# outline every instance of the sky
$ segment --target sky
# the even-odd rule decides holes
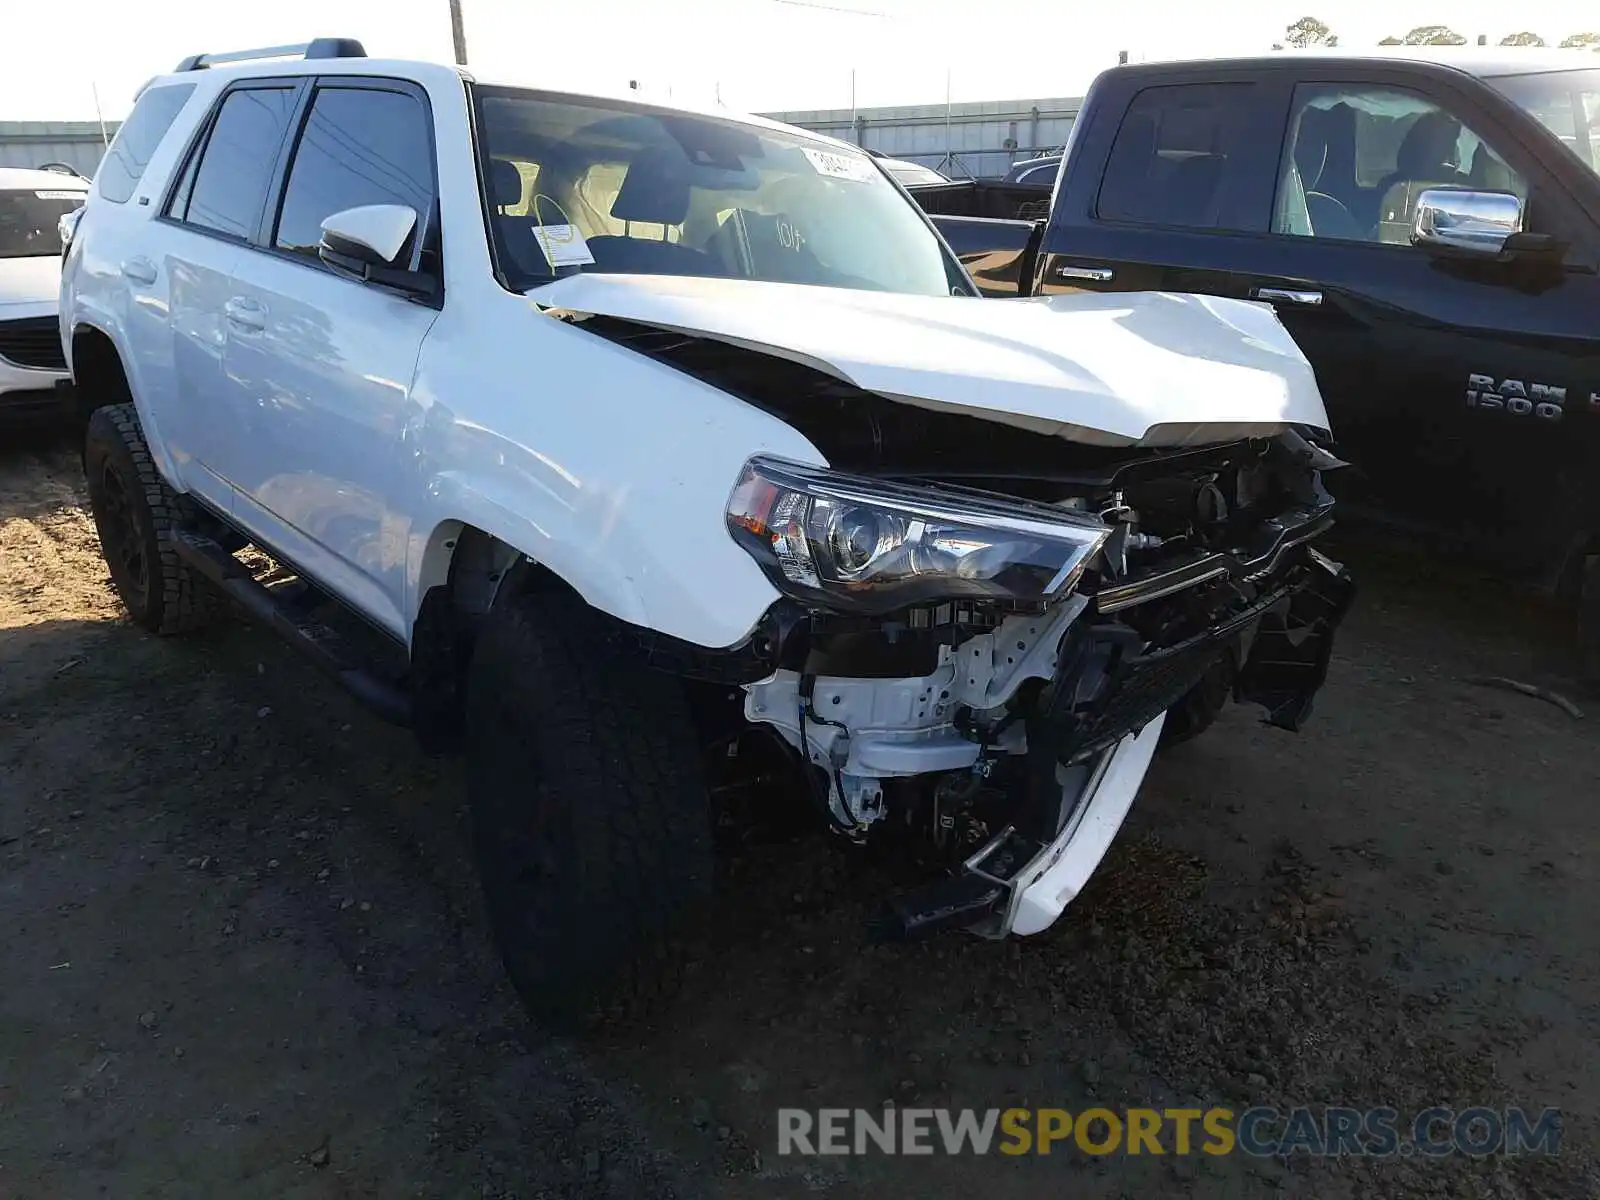
[[[1133,61],[1267,51],[1300,16],[1315,15],[1333,28],[1342,46],[1360,47],[1425,24],[1445,23],[1472,40],[1529,29],[1551,41],[1600,24],[1593,0],[1373,0],[1233,0],[1226,4],[1179,0],[779,0],[607,0],[581,4],[520,0],[462,0],[470,69],[480,78],[570,90],[617,91],[635,79],[646,96],[753,112],[931,102],[1011,99],[1080,95],[1094,75],[1127,49]],[[355,36],[373,56],[451,60],[448,0],[272,0],[258,5],[230,0],[72,0],[59,8],[32,0],[3,0],[7,11],[0,46],[0,120],[84,120],[101,115],[110,120],[124,116],[140,83],[191,53],[297,42],[317,36]]]

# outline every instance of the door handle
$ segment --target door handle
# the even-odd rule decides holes
[[[223,308],[224,315],[228,322],[244,331],[259,332],[265,328],[265,309],[258,303],[247,298],[235,297],[227,301]]]
[[[157,276],[157,269],[155,265],[143,257],[136,257],[123,261],[120,267],[121,274],[131,282],[146,285],[154,283]]]
[[[1113,281],[1115,273],[1111,267],[1090,267],[1071,264],[1057,265],[1056,274],[1062,278],[1101,283],[1109,283]]]
[[[1323,301],[1323,293],[1319,290],[1270,287],[1263,286],[1252,289],[1251,297],[1263,301],[1307,307],[1319,307]]]

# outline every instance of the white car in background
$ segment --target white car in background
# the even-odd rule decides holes
[[[57,311],[62,249],[60,218],[82,207],[89,190],[89,180],[55,171],[0,167],[0,419],[18,412],[54,411],[63,404],[63,389],[71,382],[59,335]]]

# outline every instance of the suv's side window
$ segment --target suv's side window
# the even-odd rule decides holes
[[[418,230],[428,218],[434,193],[434,164],[428,115],[419,99],[405,92],[361,87],[325,86],[316,91],[289,170],[274,243],[278,248],[316,260],[323,219],[344,209],[369,205],[403,205],[416,211]]]
[[[1229,155],[1236,154],[1248,119],[1253,85],[1246,83],[1165,85],[1140,90],[1122,120],[1106,167],[1096,207],[1096,216],[1105,221],[1213,229],[1231,226],[1222,206]]]
[[[1318,85],[1303,85],[1296,90],[1274,213],[1274,233],[1408,246],[1418,198],[1429,187],[1456,187],[1479,191],[1508,192],[1527,200],[1527,180],[1507,165],[1503,156],[1449,111],[1416,93],[1374,85]]]
[[[278,155],[294,108],[296,89],[292,86],[238,88],[226,94],[203,147],[193,158],[167,209],[168,216],[185,223],[242,239],[254,237]]]
[[[164,85],[145,90],[120,128],[96,174],[96,183],[100,197],[115,203],[125,203],[133,194],[152,156],[195,88],[193,83]]]

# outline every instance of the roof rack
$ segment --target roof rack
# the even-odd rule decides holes
[[[192,55],[182,60],[175,70],[180,73],[204,69],[213,66],[261,59],[295,57],[307,59],[362,58],[368,57],[360,40],[345,38],[319,38],[308,42],[221,53]]]

